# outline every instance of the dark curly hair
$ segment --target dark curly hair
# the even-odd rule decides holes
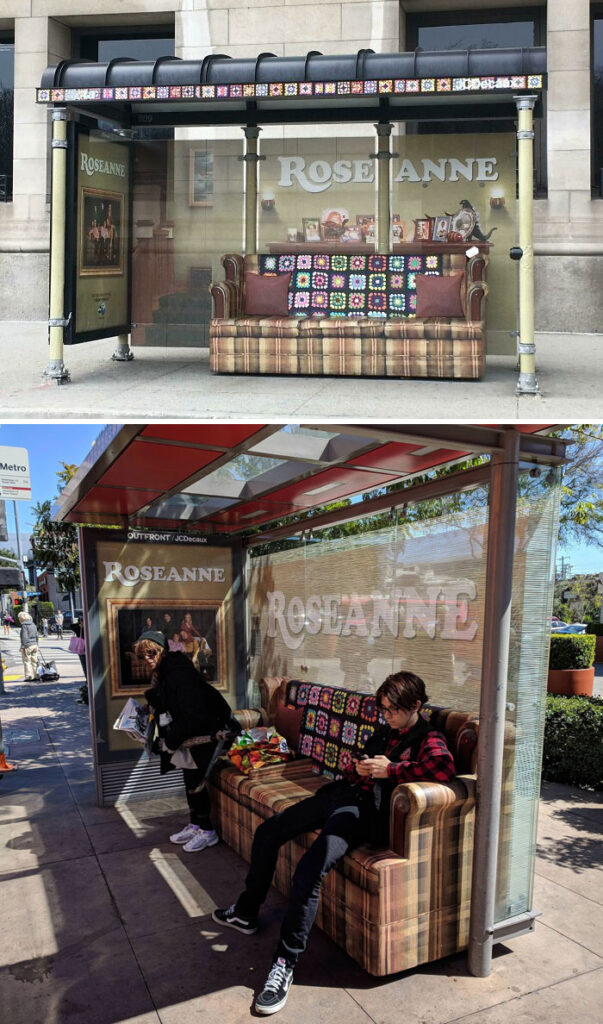
[[[424,681],[414,673],[403,671],[389,675],[379,687],[376,694],[377,704],[380,704],[383,698],[387,698],[391,705],[395,708],[409,710],[419,701],[424,705],[428,700]]]

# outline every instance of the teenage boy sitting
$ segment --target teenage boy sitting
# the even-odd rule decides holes
[[[305,949],[316,914],[322,880],[327,873],[348,851],[369,841],[377,845],[387,845],[390,795],[400,782],[421,780],[447,782],[455,776],[454,761],[443,737],[419,711],[428,698],[423,680],[409,672],[399,672],[386,678],[377,691],[377,704],[387,724],[375,732],[344,779],[324,785],[315,794],[264,821],[255,832],[250,866],[243,892],[231,907],[213,911],[214,921],[250,935],[258,931],[258,916],[271,884],[280,846],[299,835],[321,827],[321,832],[300,860],[293,877],[290,897],[268,978],[255,1004],[256,1012],[267,1015],[284,1007],[297,961]]]

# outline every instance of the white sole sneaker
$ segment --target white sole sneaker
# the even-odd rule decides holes
[[[220,842],[219,836],[215,833],[200,832],[202,833],[198,833],[182,847],[185,852],[197,852],[216,845]]]
[[[180,831],[180,832],[172,834],[169,837],[170,842],[179,845],[183,845],[189,842],[200,830],[197,828],[191,828],[191,826],[187,826]]]

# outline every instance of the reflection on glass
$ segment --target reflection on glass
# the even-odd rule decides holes
[[[0,40],[0,202],[5,202],[12,197],[13,127],[14,67],[14,44],[10,41],[4,41]]]
[[[500,921],[531,909],[538,805],[539,798],[549,640],[548,624],[552,610],[560,489],[560,469],[546,469],[532,477],[528,470],[520,474],[518,485],[518,503],[515,536],[507,717],[505,733],[501,827],[498,857],[495,920]]]
[[[529,47],[534,45],[534,22],[521,20],[515,22],[455,24],[432,26],[421,26],[418,30],[418,45],[421,50],[462,50],[500,48]]]

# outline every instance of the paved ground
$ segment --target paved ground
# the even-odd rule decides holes
[[[62,387],[41,380],[48,356],[45,326],[39,322],[5,322],[0,322],[0,344],[6,354],[0,382],[0,408],[3,419],[135,419],[141,417],[181,419],[281,418],[310,417],[370,417],[404,419],[499,420],[552,418],[554,422],[581,420],[599,421],[602,413],[603,367],[600,350],[603,334],[579,335],[542,334],[536,335],[539,395],[518,397],[516,359],[510,356],[490,356],[484,381],[422,381],[321,378],[218,376],[210,374],[207,349],[136,348],[133,363],[115,363],[110,358],[116,347],[114,339],[86,343],[65,349],[65,364],[72,376],[72,383]]]
[[[42,648],[57,660],[62,679],[48,686],[9,680],[20,673],[9,668],[6,696],[0,698],[5,734],[20,771],[0,778],[0,867],[2,939],[0,946],[0,1002],[2,1020],[15,1024],[233,1024],[251,1019],[254,994],[264,981],[283,903],[274,891],[266,903],[264,931],[250,938],[217,927],[210,917],[213,907],[228,904],[244,876],[245,864],[224,845],[191,856],[167,842],[168,833],[185,819],[184,801],[176,797],[98,809],[92,781],[87,708],[75,702],[82,679],[78,659],[67,652],[67,641],[48,640]],[[542,792],[534,904],[543,913],[534,933],[497,947],[491,977],[479,980],[468,975],[464,956],[456,956],[381,980],[370,978],[316,928],[308,952],[298,968],[287,1005],[278,1016],[279,1024],[451,1024],[462,1020],[468,1024],[600,1023],[603,988],[603,872],[601,867],[603,796],[547,783]],[[10,665],[18,665],[16,632],[10,641],[0,640]]]

